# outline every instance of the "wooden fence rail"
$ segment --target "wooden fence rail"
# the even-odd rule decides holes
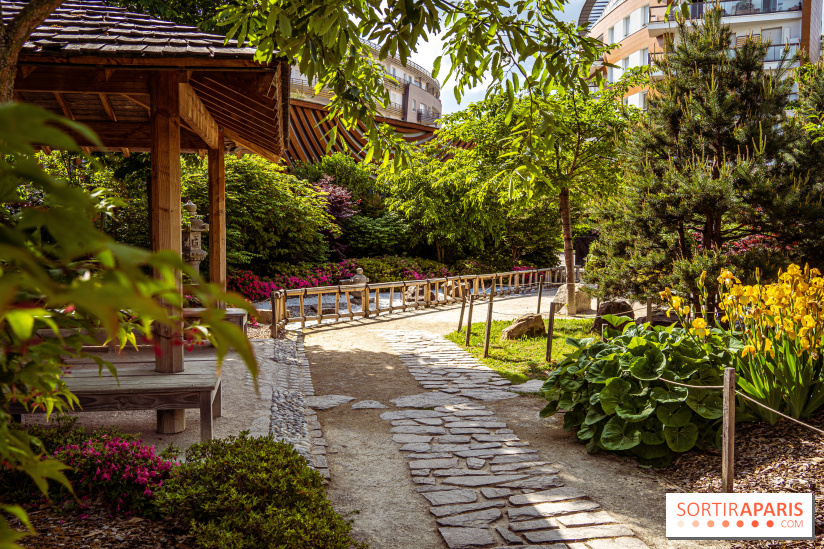
[[[396,311],[414,310],[459,302],[465,299],[483,299],[493,293],[497,296],[518,294],[535,291],[544,286],[558,286],[566,282],[565,267],[550,268],[487,274],[458,276],[418,280],[318,287],[275,291],[270,296],[272,311],[272,335],[290,323],[300,323],[303,328],[307,322],[330,322],[349,321],[362,317],[378,316]],[[298,306],[287,307],[288,298],[298,298]],[[324,296],[334,296],[334,306],[330,303],[324,304]],[[381,296],[387,297],[388,305],[381,306]],[[581,271],[576,268],[576,280],[580,281]]]

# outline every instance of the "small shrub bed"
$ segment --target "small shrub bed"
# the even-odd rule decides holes
[[[608,327],[607,334],[614,336],[606,341],[589,338],[568,341],[577,349],[566,356],[549,377],[544,388],[548,404],[540,414],[545,417],[564,409],[564,430],[577,429],[577,438],[586,444],[590,453],[606,450],[636,455],[645,465],[668,466],[674,454],[688,451],[695,447],[720,446],[720,432],[723,400],[718,390],[688,389],[666,383],[661,378],[691,385],[722,385],[722,369],[732,361],[728,341],[720,334],[712,334],[701,342],[684,328],[638,326],[623,318],[606,315],[605,319],[615,325],[628,324],[619,336]]]
[[[199,547],[221,549],[259,549],[270,548],[341,549],[363,546],[354,542],[350,536],[351,524],[334,512],[326,496],[320,475],[308,466],[303,458],[288,444],[274,441],[273,437],[250,438],[246,432],[239,436],[194,445],[187,450],[185,463],[180,466],[159,496],[159,502],[167,513],[185,517],[190,521],[190,532]]]

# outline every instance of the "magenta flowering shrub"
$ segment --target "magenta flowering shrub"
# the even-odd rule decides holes
[[[249,271],[235,271],[229,275],[227,282],[228,289],[240,293],[252,302],[257,302],[269,299],[272,292],[279,289],[294,289],[335,285],[339,284],[341,279],[349,278],[353,276],[357,267],[357,260],[347,260],[337,263],[330,263],[320,266],[301,268],[293,274],[278,274],[270,279],[263,278]]]
[[[146,446],[139,440],[125,440],[119,437],[104,434],[90,439],[80,444],[70,444],[59,447],[54,451],[54,457],[75,470],[68,475],[77,496],[87,495],[93,498],[101,496],[111,503],[115,512],[134,513],[144,515],[156,512],[152,501],[156,493],[170,476],[171,470],[178,463],[155,455],[154,446]]]
[[[334,179],[332,176],[325,174],[314,185],[325,194],[326,206],[326,211],[330,215],[339,223],[344,220],[351,218],[356,212],[356,203],[353,199],[350,191],[344,187],[333,183]]]

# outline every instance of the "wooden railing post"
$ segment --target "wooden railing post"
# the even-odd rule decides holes
[[[277,336],[277,332],[280,321],[280,305],[278,297],[277,298],[279,292],[273,291],[270,295],[270,300],[272,311],[272,323],[270,328],[271,336],[274,340]]]
[[[646,300],[646,322],[650,323],[651,322],[652,312],[652,298],[648,297]]]
[[[554,300],[551,303],[550,308],[548,324],[548,333],[546,353],[546,362],[549,363],[551,362],[552,349],[554,330],[555,312],[555,305]]]
[[[540,315],[541,313],[541,304],[543,289],[543,277],[539,277],[538,289],[538,293],[537,314]]]
[[[431,284],[429,279],[426,279],[425,291],[424,300],[424,305],[425,309],[430,307],[431,295]]]
[[[362,299],[363,304],[362,309],[364,313],[364,318],[368,318],[370,309],[369,308],[369,287],[366,283],[363,292],[363,301]]]
[[[723,398],[722,453],[722,492],[729,493],[734,493],[734,449],[735,427],[735,402],[736,372],[734,367],[728,367],[724,369],[723,386]]]
[[[489,298],[486,327],[485,334],[485,340],[484,345],[483,358],[486,358],[488,355],[490,341],[491,327],[493,307],[493,300],[495,293],[495,289],[493,285]]]
[[[470,295],[469,306],[466,329],[465,343],[465,347],[469,346],[471,331],[472,317],[475,298],[476,300],[476,295]]]
[[[459,321],[459,325],[457,331],[460,331],[462,327],[466,305],[466,299],[464,296],[462,299],[462,304],[460,316]]]

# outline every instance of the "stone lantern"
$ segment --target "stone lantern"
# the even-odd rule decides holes
[[[209,225],[196,217],[197,207],[190,199],[182,206],[191,215],[192,219],[191,223],[183,225],[182,234],[182,259],[199,272],[200,263],[207,256],[207,252],[202,249],[202,233],[209,231]]]

